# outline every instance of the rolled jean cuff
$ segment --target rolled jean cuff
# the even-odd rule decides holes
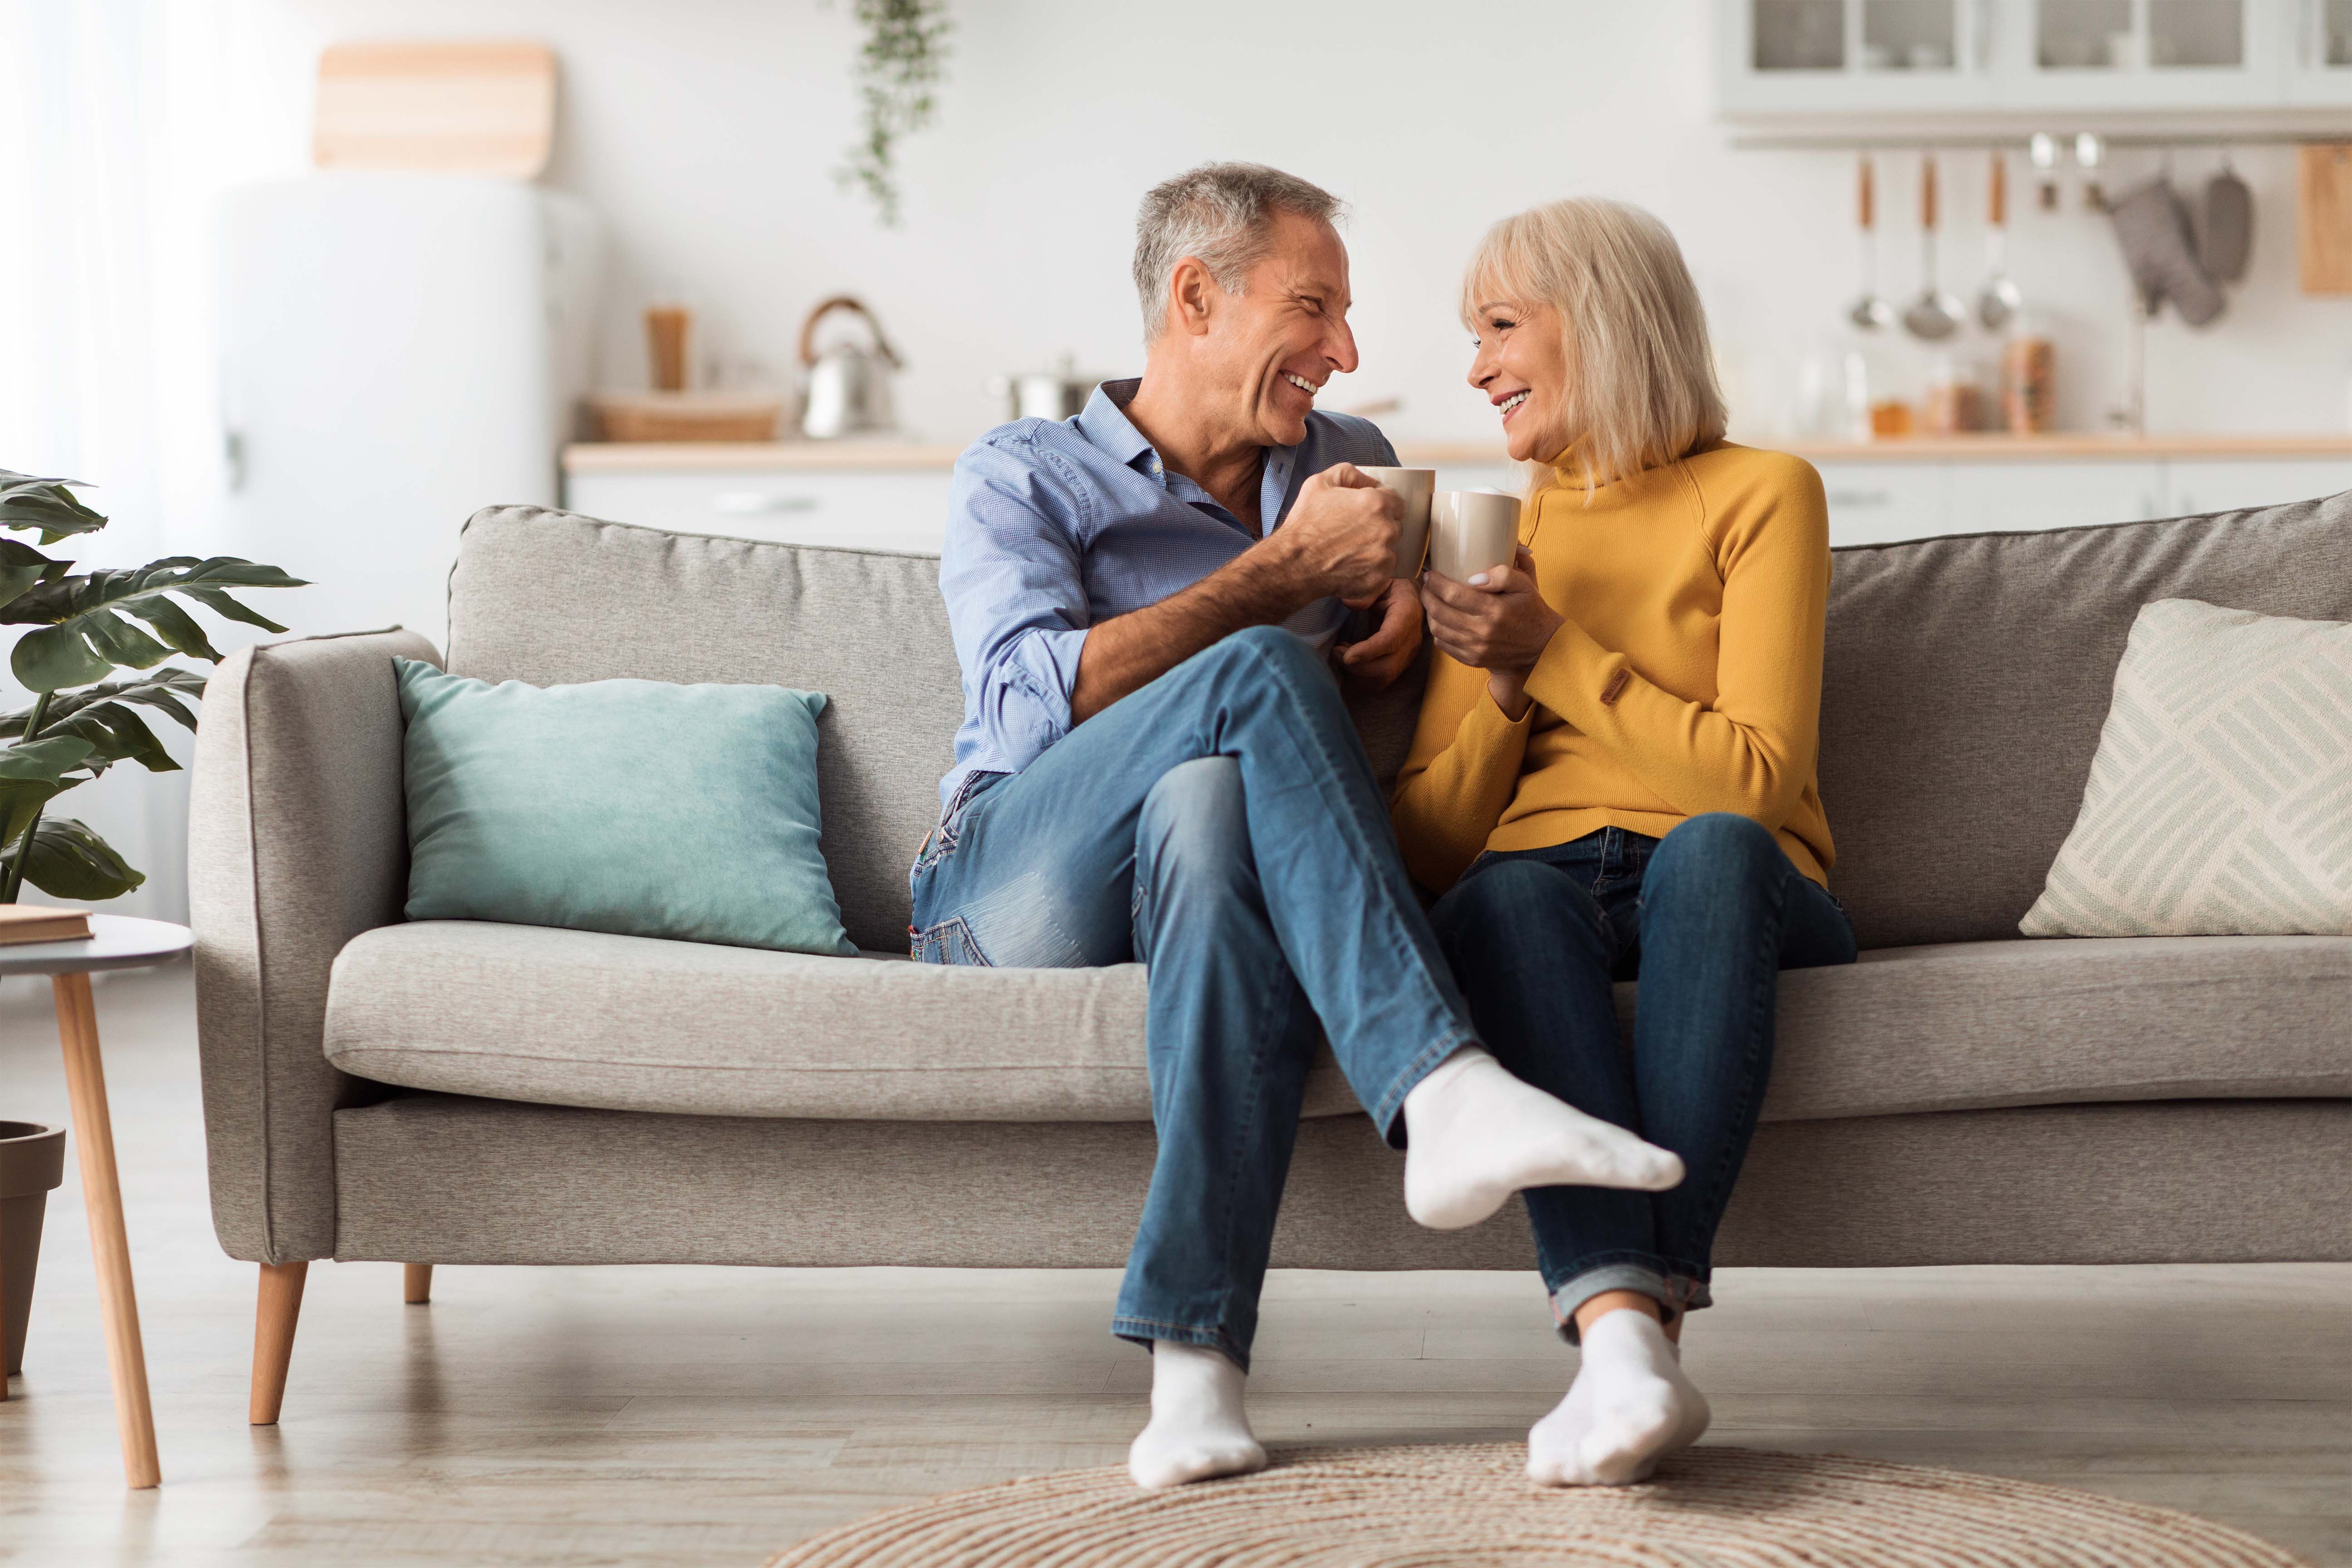
[[[1581,1306],[1598,1295],[1611,1291],[1625,1291],[1647,1297],[1660,1304],[1663,1322],[1672,1324],[1686,1312],[1712,1305],[1707,1281],[1686,1274],[1670,1274],[1648,1263],[1614,1260],[1578,1273],[1552,1293],[1552,1306],[1559,1333],[1572,1345],[1580,1342],[1574,1314]]]
[[[1220,1352],[1246,1375],[1251,1364],[1249,1348],[1221,1328],[1181,1325],[1122,1313],[1113,1319],[1112,1332],[1115,1337],[1150,1348],[1156,1342],[1163,1341]]]
[[[1375,1126],[1391,1148],[1402,1150],[1407,1146],[1402,1105],[1409,1093],[1434,1070],[1464,1048],[1480,1044],[1473,1031],[1459,1028],[1444,1032],[1435,1042],[1421,1050],[1391,1080],[1370,1114]]]

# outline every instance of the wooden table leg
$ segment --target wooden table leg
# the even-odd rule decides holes
[[[159,1486],[160,1469],[91,989],[85,973],[53,975],[53,989],[87,1209],[124,1466],[129,1487],[137,1489]]]

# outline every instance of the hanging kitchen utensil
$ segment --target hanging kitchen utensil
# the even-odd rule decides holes
[[[2106,202],[2099,173],[2104,164],[2106,148],[2104,139],[2095,132],[2079,132],[2074,141],[2075,162],[2084,171],[2084,199],[2085,206],[2094,211],[2106,211]]]
[[[2220,315],[2225,302],[2221,292],[2199,265],[2185,208],[2168,181],[2159,177],[2128,194],[2112,205],[2109,214],[2133,279],[2151,312],[2158,301],[2169,300],[2188,325],[2202,326]]]
[[[830,439],[851,435],[883,433],[894,427],[887,376],[903,364],[870,310],[854,297],[839,296],[822,301],[806,318],[800,336],[799,357],[807,379],[801,429],[811,439]],[[871,334],[871,345],[838,341],[819,354],[814,346],[815,332],[823,319],[838,310],[852,312],[863,320]]]
[[[1895,317],[1892,305],[1875,292],[1876,252],[1874,227],[1874,186],[1873,163],[1865,152],[1858,163],[1858,225],[1862,291],[1848,310],[1848,319],[1857,328],[1870,332],[1891,326]]]
[[[1964,306],[1956,297],[1940,289],[1937,279],[1936,235],[1937,210],[1936,167],[1933,154],[1923,154],[1921,169],[1921,202],[1923,293],[1904,311],[1903,321],[1906,330],[1922,340],[1938,341],[1953,334],[1964,319]]]
[[[2048,132],[2034,132],[2029,140],[2029,157],[2037,173],[2039,206],[2046,213],[2058,210],[2060,193],[2056,174],[2059,157],[2057,139]]]
[[[1976,306],[1977,321],[1988,331],[2000,331],[2022,308],[2021,291],[2006,272],[2007,203],[2005,155],[1997,149],[1990,154],[1987,240],[1989,276],[1979,295]]]
[[[2221,169],[2211,177],[2204,190],[2197,234],[2199,260],[2207,275],[2217,282],[2234,282],[2242,277],[2249,258],[2252,231],[2252,190],[2235,172],[2224,152]]]

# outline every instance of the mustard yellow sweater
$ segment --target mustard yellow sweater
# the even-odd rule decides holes
[[[1533,553],[1542,599],[1566,620],[1528,677],[1529,711],[1514,723],[1487,695],[1486,673],[1435,654],[1413,743],[1392,800],[1393,816],[1409,869],[1433,892],[1450,887],[1480,852],[1557,846],[1610,826],[1657,837],[1702,812],[1735,812],[1767,826],[1798,870],[1823,885],[1835,856],[1816,780],[1824,618],[1830,571],[1825,500],[1818,473],[1800,458],[1723,443],[1591,492],[1570,469],[1555,469],[1523,512],[1521,536]]]

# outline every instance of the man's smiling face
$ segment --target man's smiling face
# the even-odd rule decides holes
[[[1259,446],[1295,446],[1305,439],[1307,414],[1329,376],[1355,370],[1359,354],[1346,318],[1351,304],[1347,251],[1330,225],[1286,212],[1273,225],[1272,247],[1249,272],[1241,295],[1219,294],[1211,330],[1237,422],[1246,426],[1246,438]]]

